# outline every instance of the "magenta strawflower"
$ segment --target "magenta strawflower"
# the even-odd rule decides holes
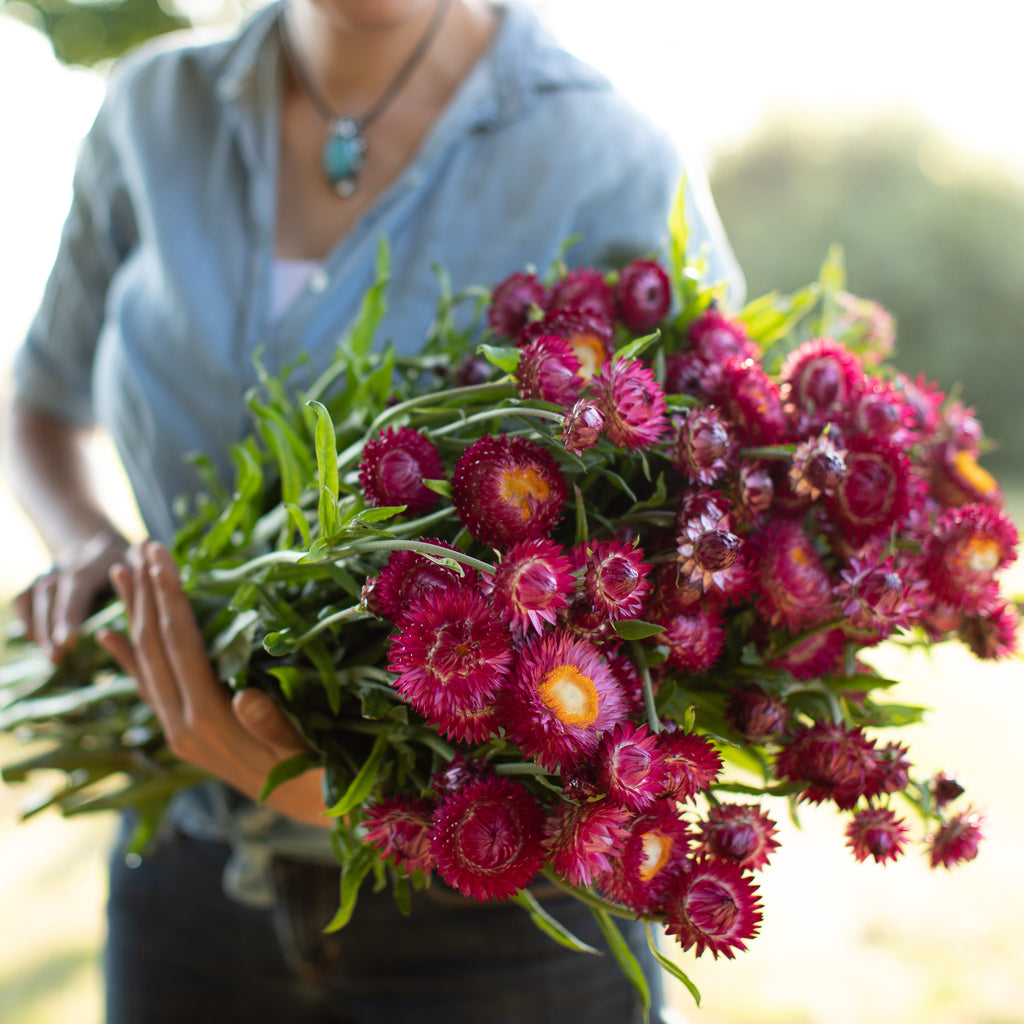
[[[756,576],[759,595],[756,604],[757,611],[770,625],[779,626],[794,634],[828,620],[835,612],[831,581],[820,556],[799,521],[787,519],[773,519],[754,536],[751,545],[754,555],[752,562]]]
[[[713,407],[686,410],[678,419],[675,446],[675,462],[680,472],[694,483],[709,485],[722,477],[728,470],[737,449],[736,442],[720,411]]]
[[[596,783],[614,804],[635,812],[643,811],[652,805],[668,789],[668,776],[664,758],[658,748],[657,738],[646,726],[623,722],[617,725],[602,737],[597,755]]]
[[[389,638],[388,669],[398,675],[394,686],[418,712],[429,718],[447,718],[461,712],[476,712],[493,700],[503,685],[513,662],[512,639],[508,629],[500,620],[480,593],[465,588],[429,592],[412,606],[398,632]]]
[[[492,579],[491,600],[502,619],[519,635],[529,631],[542,632],[545,623],[554,625],[559,611],[567,607],[576,589],[572,561],[561,545],[545,538],[514,543],[502,556]]]
[[[612,866],[629,835],[627,824],[629,817],[628,811],[606,799],[577,803],[562,799],[558,804],[554,814],[548,816],[545,826],[544,846],[551,866],[558,875],[571,885],[581,887],[595,885],[612,871]]]
[[[695,583],[699,582],[705,593],[718,594],[730,599],[740,596],[749,590],[751,580],[744,539],[731,531],[729,517],[720,513],[719,506],[709,499],[702,509],[698,502],[680,510],[677,537],[678,566],[681,572]]]
[[[803,436],[818,432],[829,422],[844,423],[857,402],[865,387],[865,376],[860,359],[833,338],[819,338],[804,342],[787,357],[780,374],[783,401],[794,408],[798,421],[798,431]]]
[[[541,335],[520,348],[520,359],[515,372],[519,397],[525,399],[538,399],[568,408],[579,398],[585,380],[579,375],[580,363],[567,340],[561,337],[549,335]]]
[[[666,769],[667,777],[665,795],[681,802],[689,799],[713,783],[722,770],[723,762],[711,741],[704,736],[684,731],[678,727],[670,725],[657,734],[657,746]]]
[[[626,701],[627,714],[633,717],[643,717],[645,706],[643,678],[630,658],[622,649],[616,650],[610,645],[602,650],[623,691]],[[653,692],[657,693],[657,684],[655,683]]]
[[[600,438],[604,424],[604,413],[589,399],[579,399],[567,412],[563,420],[562,441],[567,450],[577,456],[594,447]]]
[[[429,801],[405,796],[395,796],[368,807],[363,824],[363,842],[380,850],[383,857],[390,857],[398,867],[409,873],[416,870],[428,873],[434,869],[435,861],[430,844],[430,835],[434,806]]]
[[[452,477],[452,501],[461,522],[479,542],[501,549],[518,542],[547,536],[560,518],[567,495],[566,486],[556,462],[542,446],[528,439],[501,434],[484,436],[475,441],[457,461]]]
[[[842,582],[834,588],[834,593],[841,605],[842,614],[854,628],[874,632],[883,637],[889,637],[894,631],[908,627],[914,611],[913,605],[907,600],[908,590],[902,574],[896,569],[894,556],[890,556],[879,563],[874,557],[854,557],[840,575]]]
[[[636,359],[614,361],[602,367],[601,372],[591,379],[589,397],[603,414],[605,436],[617,447],[632,450],[650,447],[664,436],[668,429],[665,397],[651,370]]]
[[[670,307],[672,295],[669,277],[663,268],[655,261],[635,259],[620,270],[615,287],[615,299],[618,316],[627,329],[638,334],[645,334],[653,330],[666,315]]]
[[[493,700],[477,708],[438,708],[429,720],[429,725],[437,730],[438,734],[451,741],[476,745],[486,742],[493,734],[498,732],[503,723],[496,705]]]
[[[742,359],[758,359],[761,350],[750,338],[746,327],[739,321],[726,317],[714,304],[692,322],[687,329],[687,337],[699,358],[710,364],[719,364],[736,355]]]
[[[898,819],[893,811],[880,807],[870,807],[856,812],[852,817],[846,829],[847,844],[857,860],[862,862],[870,856],[880,865],[889,860],[895,861],[903,853],[909,831],[902,819]]]
[[[543,830],[544,812],[532,795],[519,783],[511,779],[491,776],[471,781],[441,804],[434,814],[430,839],[439,874],[449,886],[478,901],[505,900],[530,883],[544,864]]]
[[[683,672],[697,675],[705,673],[718,661],[725,644],[725,621],[723,612],[717,605],[700,602],[678,611],[670,616],[658,620],[665,627],[665,631],[656,636],[655,641],[667,648],[667,660],[670,665]]]
[[[364,586],[364,599],[375,615],[387,617],[399,625],[415,603],[431,591],[452,588],[475,589],[478,585],[478,573],[472,568],[460,566],[461,570],[442,565],[420,553],[408,550],[393,551],[367,593]],[[456,550],[450,543],[434,538],[423,538],[423,541],[452,551]]]
[[[926,457],[929,467],[930,494],[945,505],[950,506],[978,503],[1001,505],[1003,499],[1001,490],[995,478],[977,463],[977,452],[961,448],[951,441],[931,447]]]
[[[1015,561],[1018,536],[1014,523],[1004,511],[985,504],[969,504],[959,508],[949,509],[938,518],[924,551],[925,573],[938,597],[959,608],[967,607],[988,595],[996,573]]]
[[[489,324],[497,336],[508,339],[517,339],[533,317],[543,314],[548,304],[548,290],[534,275],[516,272],[494,287],[487,316]]]
[[[787,422],[777,384],[767,376],[760,364],[753,359],[745,359],[738,355],[729,357],[721,366],[721,375],[717,403],[744,444],[755,446],[773,445],[784,439],[787,431]]]
[[[613,325],[609,318],[583,310],[574,311],[554,310],[535,323],[528,324],[520,337],[520,345],[524,345],[542,335],[558,336],[566,340],[580,364],[579,375],[584,381],[588,381],[600,371],[610,357],[612,349]]]
[[[573,569],[583,572],[583,586],[585,595],[591,606],[597,613],[613,621],[639,617],[651,587],[648,578],[651,566],[643,561],[644,552],[635,545],[615,540],[588,542],[572,550]]]
[[[601,881],[602,887],[613,900],[643,914],[660,906],[672,888],[673,880],[685,869],[690,840],[688,827],[671,800],[661,800],[645,813],[634,818],[629,825],[629,836],[622,845],[621,856],[613,863],[613,871]]]
[[[943,867],[949,869],[957,865],[974,859],[977,855],[980,843],[984,837],[983,830],[985,821],[981,814],[971,807],[945,820],[928,839],[930,864],[932,868]]]
[[[601,272],[589,268],[579,268],[567,272],[552,285],[550,309],[592,314],[611,322],[615,316],[615,297],[612,289]]]
[[[824,493],[832,495],[843,481],[846,471],[846,452],[835,445],[829,436],[823,434],[804,441],[796,445],[788,473],[790,487],[795,495],[816,500]]]
[[[778,779],[808,783],[799,798],[817,804],[831,799],[840,809],[852,809],[860,798],[870,798],[882,792],[886,779],[885,770],[876,757],[874,741],[868,740],[860,728],[849,728],[843,724],[818,720],[811,726],[798,726],[781,749],[776,759],[775,770]]]
[[[769,695],[757,687],[746,687],[731,691],[726,708],[726,719],[738,734],[751,743],[761,743],[780,734],[789,717],[789,709],[781,698]]]
[[[407,505],[407,513],[414,515],[427,511],[439,501],[440,495],[425,486],[423,480],[443,479],[444,475],[443,462],[433,443],[426,435],[407,427],[395,429],[389,428],[381,431],[377,437],[366,442],[359,466],[359,483],[368,506],[388,506]]]
[[[616,676],[597,647],[560,629],[530,640],[520,652],[501,708],[508,738],[550,771],[573,766],[584,758],[592,758],[597,750],[601,734],[626,718],[627,710],[626,698]]]
[[[775,838],[776,824],[759,806],[724,803],[709,809],[706,819],[698,822],[697,846],[694,851],[695,855],[710,855],[732,861],[745,870],[756,871],[764,867],[769,861],[771,855],[781,845]]]
[[[701,858],[692,863],[681,875],[665,906],[667,934],[675,936],[684,950],[695,949],[695,957],[709,951],[716,960],[720,954],[729,959],[735,958],[735,950],[746,950],[746,941],[758,935],[762,914],[756,886],[751,878],[734,862],[719,858]]]

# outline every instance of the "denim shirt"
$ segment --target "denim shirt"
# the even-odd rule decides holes
[[[667,212],[683,170],[672,146],[617,95],[603,77],[559,48],[528,8],[499,7],[502,22],[493,44],[467,77],[405,171],[334,250],[281,318],[271,317],[282,62],[275,4],[258,11],[235,38],[211,43],[159,40],[121,63],[78,159],[72,206],[41,308],[15,361],[15,391],[31,406],[77,424],[99,423],[114,438],[149,532],[166,541],[175,533],[174,499],[200,486],[187,454],[205,452],[229,484],[229,446],[251,430],[244,395],[255,384],[254,353],[275,373],[305,352],[308,370],[291,377],[299,388],[327,363],[372,281],[379,238],[387,238],[393,258],[389,308],[376,340],[415,353],[433,319],[438,295],[435,262],[447,268],[454,288],[492,284],[529,263],[545,270],[570,236],[581,236],[566,257],[571,265],[611,266],[658,249],[666,237]],[[698,171],[689,168],[691,245],[706,248],[713,276],[741,281]]]

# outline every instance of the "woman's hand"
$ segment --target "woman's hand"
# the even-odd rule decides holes
[[[216,776],[256,800],[271,769],[281,761],[309,750],[270,697],[256,690],[243,690],[230,699],[224,685],[217,679],[190,606],[180,584],[177,567],[164,546],[150,540],[128,552],[127,563],[114,566],[109,576],[128,613],[130,639],[112,630],[101,630],[96,639],[137,682],[142,699],[154,710],[162,725],[169,746],[174,755]],[[321,791],[323,769],[307,772],[275,788],[266,801],[271,807],[296,820],[329,828]]]
[[[14,599],[15,610],[25,626],[28,638],[37,643],[53,662],[60,662],[74,644],[80,627],[87,616],[94,600],[107,586],[110,568],[124,559],[128,544],[121,535],[112,529],[103,529],[96,533],[78,549],[58,557],[50,570],[40,576]]]

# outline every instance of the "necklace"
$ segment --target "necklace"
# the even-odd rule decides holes
[[[328,124],[328,136],[321,150],[321,165],[330,187],[340,198],[348,198],[357,191],[359,172],[364,161],[366,150],[365,129],[383,113],[397,96],[423,58],[440,29],[451,0],[438,0],[431,20],[414,49],[377,101],[362,116],[340,117],[326,103],[297,57],[288,37],[283,7],[279,25],[282,48],[286,59],[301,87],[318,113]]]

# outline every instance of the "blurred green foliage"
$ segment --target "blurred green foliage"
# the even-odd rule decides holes
[[[91,0],[87,2],[70,2],[66,0],[19,0],[0,3],[0,11],[22,18],[40,28],[50,38],[56,57],[63,63],[91,66],[114,58],[154,36],[188,26],[188,19],[170,12],[156,0]]]
[[[964,403],[975,407],[995,450],[985,457],[984,464],[1002,474],[1024,475],[1024,236],[1024,190],[1005,172],[976,162],[971,164],[932,128],[903,120],[881,120],[861,131],[846,133],[796,122],[766,126],[742,148],[718,160],[711,181],[720,212],[748,281],[748,296],[772,289],[790,290],[814,276],[833,241],[845,249],[849,291],[884,304],[898,320],[896,365],[914,375],[921,372],[947,389],[962,383]]]

